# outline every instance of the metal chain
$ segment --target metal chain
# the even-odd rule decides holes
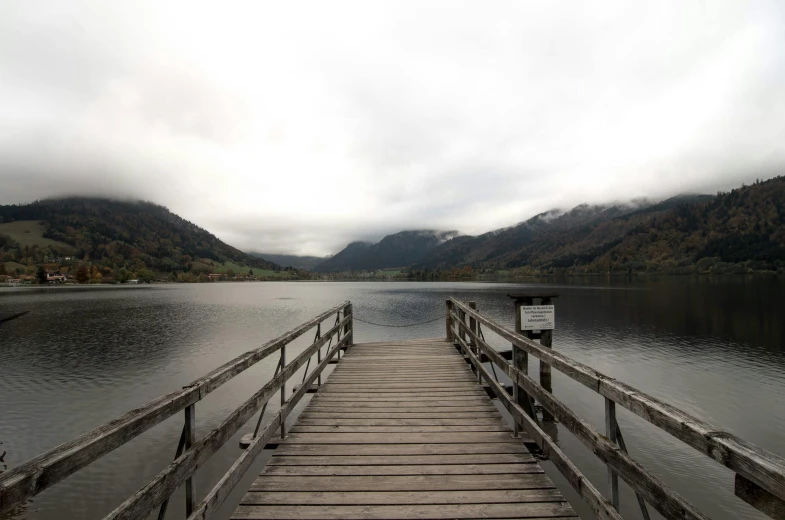
[[[440,315],[432,319],[427,320],[410,324],[405,324],[401,325],[395,324],[385,324],[377,323],[366,320],[360,318],[355,315],[352,315],[352,319],[374,326],[399,328],[412,327],[429,323],[436,322],[434,321],[445,319],[445,315]]]

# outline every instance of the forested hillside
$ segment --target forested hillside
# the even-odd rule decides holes
[[[678,272],[746,272],[750,270],[770,270],[785,269],[785,176],[719,194],[709,202],[680,205],[637,226],[605,251],[590,260],[573,262],[579,270],[591,271]]]
[[[0,264],[30,266],[44,264],[52,266],[88,263],[99,270],[104,277],[113,278],[121,270],[125,273],[137,273],[144,270],[154,273],[190,274],[197,275],[212,272],[225,272],[227,265],[244,274],[248,271],[277,269],[276,265],[266,260],[253,257],[223,242],[210,233],[172,213],[164,207],[146,202],[130,202],[90,198],[67,198],[54,200],[42,200],[30,204],[0,206]]]
[[[654,205],[647,203],[639,207],[602,207],[580,206],[563,215],[541,214],[515,227],[474,237],[458,237],[436,247],[413,268],[420,276],[426,271],[448,272],[468,266],[475,270],[513,270],[517,274],[549,274],[638,273],[742,272],[785,269],[785,178],[779,177],[712,196],[679,196]]]

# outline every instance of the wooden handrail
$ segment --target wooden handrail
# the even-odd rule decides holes
[[[309,348],[313,348],[318,342],[322,345],[343,326],[351,329],[351,304],[347,301],[324,312],[275,339],[264,344],[235,358],[179,390],[160,397],[105,424],[32,459],[0,476],[0,513],[22,503],[106,454],[121,446],[166,419],[194,404],[229,380],[280,349],[307,331],[331,316],[343,311],[347,316],[326,335]],[[176,460],[182,460],[188,452],[191,458],[198,447],[205,444],[197,443]],[[289,370],[274,380],[283,383],[295,371]],[[269,389],[272,381],[253,397],[261,397],[262,390]],[[242,417],[246,413],[236,411],[231,417]],[[242,406],[249,406],[249,400]],[[351,340],[351,331],[347,337]]]
[[[320,339],[315,342],[282,369],[278,375],[272,379],[234,411],[217,427],[211,431],[174,461],[147,484],[135,493],[108,515],[104,519],[118,520],[123,519],[144,519],[156,507],[162,503],[221,447],[273,396],[294,373],[306,363],[308,359],[345,325],[352,319],[348,317],[338,323]],[[347,335],[342,341],[346,343]]]
[[[488,356],[489,360],[504,370],[511,379],[525,389],[527,393],[538,400],[543,408],[551,412],[555,418],[571,432],[601,460],[616,470],[628,483],[631,487],[648,499],[651,504],[667,518],[679,518],[687,520],[710,520],[702,513],[658,478],[639,464],[585,421],[581,419],[565,405],[527,375],[508,363],[483,340],[473,333],[464,322],[459,322],[459,327],[464,328],[482,352]],[[478,359],[472,354],[468,354],[473,361]]]
[[[635,388],[608,376],[553,350],[544,348],[531,340],[506,328],[454,298],[450,298],[453,308],[475,319],[480,323],[517,347],[549,364],[569,377],[627,409],[730,469],[780,500],[785,500],[785,459],[717,428],[685,412],[663,402]],[[541,404],[557,409],[555,399],[526,375],[508,363],[483,341],[488,358],[505,371],[513,382],[542,398]],[[459,329],[471,334],[471,330],[456,312],[452,317],[453,321],[460,321]],[[565,420],[565,427],[570,424]]]
[[[272,439],[276,431],[301,399],[306,394],[309,387],[322,372],[336,354],[345,346],[351,343],[351,328],[345,337],[337,343],[324,357],[279,411],[272,419],[261,434],[255,437],[237,460],[186,520],[206,520],[225,500],[267,443]]]
[[[492,389],[501,402],[513,417],[516,423],[523,425],[526,430],[541,450],[554,464],[600,520],[622,520],[621,516],[603,496],[600,492],[569,459],[567,456],[550,436],[542,430],[536,418],[532,417],[518,404],[511,397],[500,383],[483,367],[478,358],[472,351],[472,346],[457,334],[452,333],[454,340],[460,344],[462,353],[469,358],[472,364]],[[459,328],[467,328],[465,324],[456,314],[452,314],[451,326],[457,324]],[[486,344],[481,338],[476,344],[482,346]]]

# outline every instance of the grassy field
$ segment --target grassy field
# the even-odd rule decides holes
[[[394,277],[399,275],[402,271],[400,270],[382,270],[381,272],[384,276],[389,277]]]
[[[224,273],[231,269],[236,274],[247,274],[250,268],[252,269],[255,276],[264,277],[276,277],[283,276],[283,273],[278,273],[274,271],[258,268],[251,268],[227,261],[222,266],[216,267],[215,272]]]
[[[15,274],[17,269],[21,269],[23,273],[27,268],[27,266],[20,264],[16,262],[4,262],[4,265],[7,273],[11,274]]]
[[[22,246],[31,246],[35,245],[41,247],[53,246],[66,248],[70,250],[70,245],[43,237],[45,226],[42,221],[17,221],[13,222],[0,224],[0,234],[9,236]]]

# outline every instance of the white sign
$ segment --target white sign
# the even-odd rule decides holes
[[[554,305],[541,305],[537,306],[521,306],[521,330],[551,330],[555,329],[555,310]]]

